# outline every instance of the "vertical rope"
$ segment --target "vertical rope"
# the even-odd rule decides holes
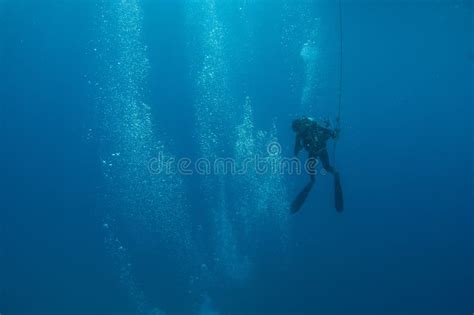
[[[340,54],[339,58],[340,62],[339,73],[339,83],[338,104],[338,111],[336,119],[336,128],[340,130],[341,120],[342,95],[343,77],[343,31],[342,8],[342,0],[339,0],[339,24],[340,38],[339,36],[340,42]],[[336,168],[336,150],[338,139],[334,140],[333,155],[333,164]]]

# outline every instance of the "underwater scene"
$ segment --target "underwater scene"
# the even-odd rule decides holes
[[[0,315],[337,315],[341,314],[469,315],[474,313],[474,129],[474,2],[463,0],[0,0],[0,198]]]

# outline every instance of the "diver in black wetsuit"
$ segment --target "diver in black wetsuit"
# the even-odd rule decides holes
[[[316,159],[320,161],[326,171],[334,175],[335,179],[335,202],[337,211],[343,211],[342,191],[338,172],[330,165],[329,156],[327,149],[327,143],[329,139],[337,139],[339,135],[339,129],[332,130],[328,128],[329,123],[325,128],[313,119],[308,117],[303,117],[294,120],[291,127],[296,134],[294,153],[296,157],[303,148],[308,152],[308,158],[314,160],[314,163],[308,163],[311,182],[308,183],[294,201],[291,208],[292,213],[296,213],[300,209],[313,186],[315,181],[316,169],[315,171]]]
[[[326,171],[334,175],[335,169],[329,164],[329,157],[327,149],[327,143],[329,139],[335,139],[338,135],[338,130],[331,130],[318,124],[313,118],[303,117],[293,121],[292,128],[296,135],[294,154],[296,157],[303,148],[308,152],[310,159],[319,159]],[[311,181],[315,181],[315,169],[310,170]]]

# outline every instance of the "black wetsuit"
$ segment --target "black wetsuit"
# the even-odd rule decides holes
[[[329,159],[329,155],[327,149],[327,143],[329,139],[333,139],[336,137],[336,133],[329,129],[320,126],[315,122],[311,122],[311,124],[301,132],[296,135],[295,145],[294,152],[296,156],[303,148],[307,151],[309,155],[309,159],[319,159],[323,166],[326,171],[330,173],[334,173],[334,168],[330,164]],[[314,166],[309,170],[312,181],[314,180],[315,174],[315,164],[308,164]]]
[[[294,121],[291,128],[296,132],[296,136],[294,152],[296,156],[304,148],[308,153],[310,163],[306,164],[306,169],[309,173],[311,180],[294,199],[291,205],[291,212],[295,213],[300,210],[308,196],[315,182],[316,168],[316,161],[319,160],[326,171],[334,175],[335,183],[334,188],[335,193],[334,195],[335,207],[338,212],[342,212],[344,208],[343,195],[339,173],[330,165],[329,156],[327,149],[327,143],[329,139],[336,139],[339,133],[319,125],[311,118],[303,117]]]

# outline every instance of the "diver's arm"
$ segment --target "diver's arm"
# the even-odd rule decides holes
[[[330,131],[331,133],[331,138],[335,141],[337,141],[339,139],[341,130],[338,128],[335,129]]]
[[[327,134],[328,138],[337,139],[339,135],[340,130],[336,128],[337,129],[332,130],[328,128],[323,128],[325,133]]]
[[[300,152],[303,147],[301,143],[301,139],[300,136],[297,135],[295,140],[294,155],[297,156],[299,152]]]

